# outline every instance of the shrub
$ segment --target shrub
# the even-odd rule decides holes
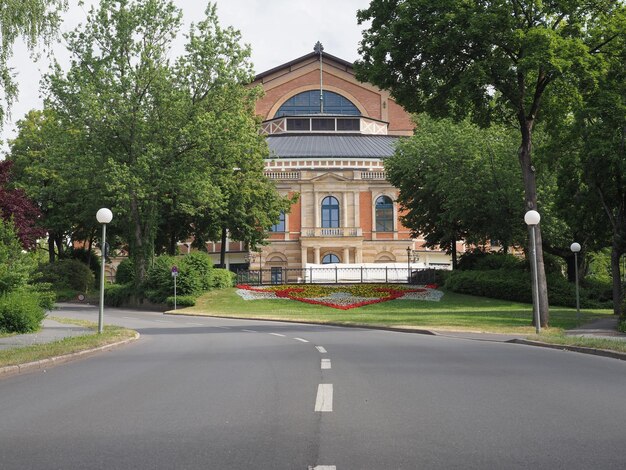
[[[196,300],[196,296],[176,296],[176,307],[188,307],[195,306]],[[174,296],[169,296],[166,300],[167,306],[174,308]]]
[[[39,271],[41,274],[39,281],[49,283],[53,285],[54,289],[72,289],[79,292],[88,292],[95,284],[95,278],[89,267],[85,264],[77,260],[71,259],[63,259],[58,261],[40,266]]]
[[[158,303],[165,303],[167,298],[173,294],[174,282],[171,273],[172,266],[177,265],[179,274],[177,278],[177,292],[181,295],[198,295],[202,290],[203,280],[200,274],[194,268],[194,263],[188,264],[183,261],[184,258],[177,258],[169,256],[161,256],[156,258],[153,266],[149,268],[144,286],[146,296],[151,302]]]
[[[42,321],[45,317],[45,311],[42,307],[40,298],[36,293],[32,293],[21,291],[16,291],[0,296],[0,331],[20,333],[26,333],[38,330]]]
[[[28,281],[31,274],[36,269],[36,264],[33,258],[28,254],[23,252],[22,248],[13,225],[10,221],[4,221],[0,216],[0,295],[6,293],[16,290],[24,286]]]
[[[100,256],[93,250],[90,251],[86,249],[82,248],[75,248],[71,251],[70,258],[78,260],[89,266],[89,267],[94,275],[95,280],[99,280],[100,273],[101,267],[100,260]]]
[[[481,250],[473,250],[475,251],[465,253],[459,258],[458,267],[459,270],[483,270],[506,269],[524,269],[524,262],[512,254],[504,253],[485,252]]]
[[[23,292],[35,294],[39,299],[40,306],[45,310],[52,310],[57,299],[57,295],[52,289],[52,285],[48,283],[36,283],[36,284],[24,286]]]
[[[126,284],[134,282],[135,278],[134,264],[130,258],[125,258],[118,266],[116,272],[115,280],[117,284]]]
[[[502,269],[486,271],[453,271],[446,280],[445,287],[451,291],[471,295],[528,303],[532,303],[531,277],[530,273],[515,269]],[[554,274],[547,275],[548,295],[550,304],[571,307],[576,307],[575,285],[568,282],[562,276]],[[584,308],[611,308],[611,303],[601,301],[593,297],[588,289],[580,288],[580,305]]]
[[[194,275],[199,277],[201,284],[201,290],[207,290],[214,286],[212,283],[211,278],[212,272],[215,271],[212,258],[206,253],[197,251],[183,256],[179,258],[179,268],[182,268],[186,271],[194,273]]]
[[[231,270],[217,268],[212,270],[208,277],[209,281],[209,287],[218,289],[232,287],[235,285],[236,275]]]
[[[104,302],[106,306],[119,307],[130,302],[132,297],[135,293],[135,288],[133,283],[129,283],[127,284],[109,284],[105,285],[104,296]]]

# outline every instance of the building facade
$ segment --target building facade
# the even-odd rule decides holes
[[[321,51],[317,43],[316,51],[258,75],[253,84],[263,87],[265,94],[257,103],[256,110],[263,120],[262,131],[267,137],[270,153],[265,166],[265,175],[275,182],[282,195],[299,195],[299,199],[272,229],[268,243],[255,253],[243,253],[244,261],[230,256],[231,262],[249,263],[250,269],[285,270],[332,265],[404,267],[406,276],[407,262],[414,268],[432,267],[450,268],[450,257],[441,251],[425,249],[422,239],[412,239],[409,231],[400,221],[401,214],[396,199],[399,191],[386,180],[383,160],[392,155],[397,139],[413,134],[413,124],[410,116],[383,91],[370,84],[359,82],[355,77],[352,64]]]

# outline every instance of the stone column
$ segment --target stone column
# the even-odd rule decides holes
[[[308,249],[305,247],[301,247],[301,264],[302,268],[304,268],[308,260]]]
[[[343,249],[343,258],[342,262],[348,264],[350,263],[349,256],[349,248],[345,247]]]
[[[342,195],[343,216],[342,217],[342,225],[344,228],[348,227],[348,211],[347,194],[345,191]]]
[[[358,228],[359,226],[360,228],[360,193],[361,192],[357,191],[354,194],[354,226]]]
[[[317,192],[313,192],[314,198],[314,205],[313,209],[314,211],[314,227],[316,228],[320,227],[320,222],[319,218],[320,218],[319,196]]]
[[[316,264],[320,264],[320,249],[319,247],[315,247],[314,250],[314,263]]]

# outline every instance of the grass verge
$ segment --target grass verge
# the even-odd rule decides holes
[[[135,337],[136,332],[122,327],[111,325],[105,325],[101,335],[95,334],[89,334],[80,336],[70,337],[50,343],[33,345],[4,350],[0,350],[0,367],[23,364],[91,349],[103,346]],[[97,331],[97,324],[81,320],[65,319],[55,317],[50,318],[58,322],[78,325],[87,327]]]
[[[538,335],[528,336],[528,340],[541,342],[558,345],[583,347],[596,349],[600,349],[626,353],[626,341],[622,340],[606,338],[595,338],[572,336],[568,336],[558,332],[551,332]]]
[[[439,302],[417,300],[395,300],[369,305],[348,310],[340,310],[318,305],[307,304],[291,300],[256,300],[246,301],[236,294],[236,288],[211,291],[197,299],[196,306],[182,309],[169,313],[294,321],[402,328],[421,328],[425,329],[518,334],[523,335],[531,335],[536,330],[531,326],[532,312],[532,305],[447,292]],[[575,308],[552,307],[550,311],[550,327],[548,331],[557,332],[575,327],[577,323]],[[587,323],[594,319],[612,314],[611,310],[586,310],[581,313],[581,323]]]

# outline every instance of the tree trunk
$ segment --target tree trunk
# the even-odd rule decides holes
[[[221,268],[225,268],[226,243],[227,241],[227,231],[226,227],[222,227],[221,239],[221,243],[220,260],[219,267]]]
[[[615,315],[621,315],[622,288],[620,272],[620,264],[621,252],[620,248],[621,244],[618,236],[614,236],[611,253],[611,266],[613,303],[614,305],[613,309]]]
[[[55,241],[54,236],[55,238],[54,232],[49,232],[48,237],[48,246],[49,262],[54,264],[55,260]]]
[[[570,255],[562,258],[566,261],[567,271],[567,277],[568,281],[574,283],[575,281],[576,268],[575,257],[574,255]],[[580,275],[580,271],[579,269],[579,273]]]
[[[65,257],[65,251],[63,245],[62,235],[57,233],[56,235],[55,233],[54,241],[56,245],[57,249],[57,253],[58,259],[66,258]]]
[[[452,248],[451,252],[452,260],[452,266],[453,270],[457,269],[458,263],[457,251],[456,247],[457,241],[455,236],[451,241]]]
[[[525,199],[525,211],[533,210],[537,210],[537,199],[535,170],[531,160],[532,142],[532,136],[533,120],[524,118],[526,117],[521,115],[519,119],[522,135],[522,143],[519,149],[519,159],[522,171],[524,185]],[[547,286],[543,256],[542,239],[540,224],[535,228],[536,240],[537,273],[539,296],[539,304],[540,322],[542,327],[549,327],[549,308]],[[532,247],[532,240],[528,245]]]

